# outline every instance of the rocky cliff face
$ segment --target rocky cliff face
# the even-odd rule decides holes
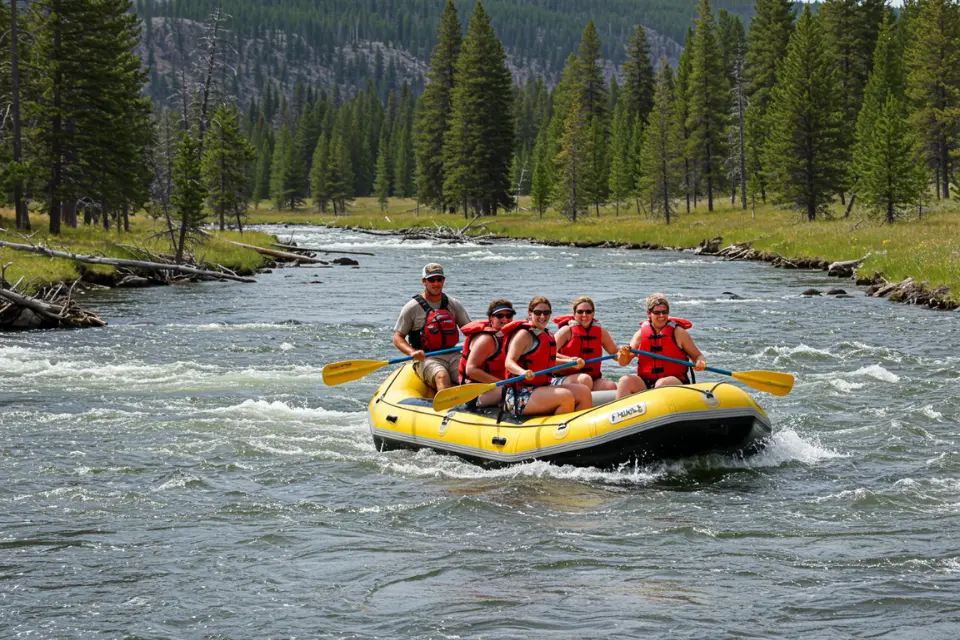
[[[241,107],[254,99],[261,99],[269,82],[275,95],[281,94],[292,100],[298,83],[331,91],[337,85],[345,98],[365,87],[368,79],[385,95],[390,87],[397,88],[406,80],[418,94],[426,80],[429,61],[418,58],[408,51],[386,43],[362,40],[326,51],[318,51],[296,35],[291,43],[283,33],[275,34],[269,42],[263,39],[238,40],[228,29],[219,33],[215,59],[218,64],[214,76],[215,91],[233,97]],[[149,93],[157,103],[175,109],[180,102],[184,85],[196,89],[202,82],[208,68],[211,34],[203,24],[189,20],[154,17],[146,29],[138,51],[145,63],[151,67]],[[560,79],[556,73],[546,73],[544,61],[528,58],[518,59],[508,53],[507,65],[517,82],[522,83],[532,76],[545,75],[548,85],[552,86]],[[682,49],[680,43],[647,29],[654,66],[662,55],[675,67]],[[610,61],[603,61],[606,78],[620,74],[619,66]]]

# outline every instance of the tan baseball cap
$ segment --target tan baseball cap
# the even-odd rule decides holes
[[[422,272],[422,278],[425,279],[432,277],[438,276],[445,277],[442,266],[437,263],[431,263],[424,266]]]

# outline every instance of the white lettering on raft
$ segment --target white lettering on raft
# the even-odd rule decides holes
[[[632,417],[644,415],[646,411],[646,405],[644,401],[631,406],[621,409],[610,414],[609,418],[610,424],[616,424]]]

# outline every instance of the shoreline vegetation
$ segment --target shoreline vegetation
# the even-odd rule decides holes
[[[551,209],[541,218],[530,210],[530,198],[520,198],[520,211],[480,218],[473,226],[484,225],[474,233],[491,233],[511,238],[580,246],[634,246],[645,248],[693,249],[718,237],[723,240],[708,253],[733,245],[748,245],[754,251],[742,251],[729,257],[773,262],[778,257],[786,258],[776,266],[826,270],[830,263],[863,260],[852,274],[860,285],[878,285],[871,295],[879,291],[895,300],[944,310],[960,308],[960,204],[953,201],[933,201],[920,219],[893,225],[854,215],[844,219],[844,208],[838,204],[832,218],[822,218],[810,223],[795,210],[758,204],[756,214],[718,202],[713,213],[704,208],[677,214],[670,226],[659,219],[637,214],[634,207],[621,204],[619,216],[612,205],[600,207],[600,217],[581,217],[575,223]],[[383,211],[375,198],[356,198],[345,215],[335,216],[312,211],[310,206],[295,211],[249,210],[248,224],[311,224],[397,232],[418,228],[435,231],[437,225],[460,229],[470,221],[461,215],[442,214],[418,205],[415,199],[392,199]],[[882,292],[883,285],[905,283],[905,287]]]

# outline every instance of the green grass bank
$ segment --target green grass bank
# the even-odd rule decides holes
[[[661,219],[651,219],[622,204],[618,216],[613,206],[601,207],[599,218],[592,208],[589,215],[573,223],[550,209],[542,218],[531,212],[529,198],[521,198],[521,210],[479,220],[488,231],[511,237],[563,242],[599,242],[608,241],[655,244],[676,247],[695,247],[704,239],[722,236],[724,245],[749,241],[755,249],[779,254],[789,259],[852,260],[869,255],[857,272],[858,277],[868,278],[879,272],[889,281],[899,281],[911,277],[918,282],[926,281],[930,287],[949,286],[952,300],[960,303],[960,204],[952,201],[930,203],[920,221],[914,217],[889,226],[855,211],[850,218],[843,218],[843,208],[838,204],[832,218],[810,223],[797,212],[759,204],[754,213],[730,206],[728,201],[717,205],[714,212],[707,212],[705,201],[690,213],[677,213],[668,227]],[[384,212],[374,198],[358,198],[348,210],[347,215],[335,217],[314,212],[309,205],[297,211],[271,212],[264,206],[250,210],[250,223],[328,224],[386,230],[421,226],[433,228],[434,223],[461,228],[467,221],[462,216],[439,214],[423,207],[417,211],[415,200],[393,198]]]
[[[50,236],[47,230],[48,221],[45,215],[33,214],[31,220],[33,231],[26,235],[30,242],[78,254],[95,255],[127,259],[147,259],[128,247],[141,248],[156,254],[171,253],[169,239],[164,233],[165,227],[161,221],[142,216],[133,216],[130,220],[131,232],[120,232],[114,227],[109,231],[93,226],[80,226],[76,229],[64,226],[60,236]],[[6,280],[15,284],[22,276],[28,295],[52,284],[73,281],[84,271],[108,276],[116,270],[114,266],[82,264],[62,258],[52,258],[0,246],[0,266],[10,263],[5,272]],[[242,233],[229,231],[216,233],[189,249],[199,263],[220,264],[238,273],[248,274],[263,266],[269,259],[252,250],[241,248],[223,241],[228,239],[265,247],[276,240],[271,235],[255,231]],[[15,219],[12,210],[0,209],[0,234],[0,240],[22,244],[27,242],[15,229]]]

